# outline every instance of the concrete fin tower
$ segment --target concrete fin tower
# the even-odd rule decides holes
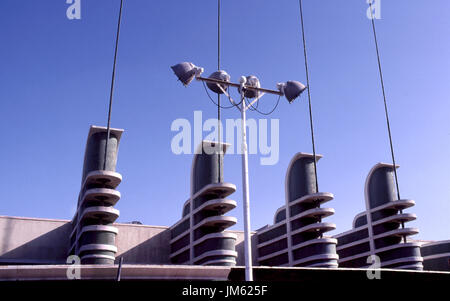
[[[422,259],[420,251],[420,244],[416,242],[407,242],[405,237],[419,233],[417,228],[405,228],[403,224],[416,219],[416,215],[411,213],[403,213],[404,209],[414,206],[416,202],[406,199],[396,200],[395,188],[393,178],[393,164],[378,163],[370,171],[365,184],[365,193],[366,211],[357,215],[353,222],[353,229],[344,233],[337,235],[338,243],[337,249],[340,259],[338,264],[342,267],[349,267],[364,268],[370,266],[373,262],[367,258],[373,254],[380,258],[381,268],[392,268],[401,269],[422,270]]]
[[[232,233],[223,232],[225,229],[235,224],[236,218],[222,215],[236,207],[236,201],[226,199],[226,197],[235,192],[236,188],[234,184],[223,182],[223,166],[218,167],[219,149],[225,154],[228,144],[204,141],[199,146],[193,158],[191,173],[191,197],[184,203],[182,219],[170,228],[171,234],[170,246],[171,250],[170,257],[173,264],[214,265],[231,266],[236,264],[237,253],[235,247],[237,236]]]
[[[105,145],[107,137],[107,131],[105,127],[91,126],[88,136],[85,153],[81,189],[78,199],[77,210],[72,220],[73,231],[70,236],[70,247],[69,254],[73,254],[79,256],[82,264],[113,264],[117,250],[115,241],[118,230],[112,226],[113,222],[119,217],[119,211],[113,207],[121,197],[120,192],[114,189],[120,184],[122,177],[119,173],[115,172],[119,142],[122,134],[124,130],[118,129],[111,129],[106,160],[105,169],[103,169],[105,156]]]
[[[316,185],[314,169],[314,155],[298,152],[291,161],[286,174],[285,185],[286,204],[275,212],[274,224],[263,228],[257,231],[257,238],[258,260],[260,265],[275,266],[295,266],[336,268],[338,259],[336,252],[336,239],[323,236],[323,233],[333,230],[337,227],[331,223],[322,222],[323,218],[334,214],[334,208],[321,208],[321,204],[332,200],[334,196],[330,193],[316,192]],[[316,155],[317,160],[321,159],[322,155]]]

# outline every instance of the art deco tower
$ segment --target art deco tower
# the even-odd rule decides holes
[[[293,266],[334,268],[338,266],[337,261],[336,247],[337,239],[323,236],[323,233],[334,230],[336,226],[331,223],[323,222],[322,219],[335,213],[332,208],[321,208],[322,204],[333,199],[333,194],[325,192],[316,193],[316,185],[314,169],[314,156],[310,154],[297,153],[291,161],[286,174],[285,185],[286,204],[275,212],[274,224],[261,229],[257,231],[257,238],[258,260],[260,265],[277,266]],[[323,156],[317,155],[317,161]]]
[[[218,161],[218,152],[221,147],[224,154],[229,145],[221,143],[219,145],[215,142],[203,141],[199,146],[193,159],[191,174],[191,196],[183,205],[182,219],[170,228],[171,234],[170,246],[171,250],[170,257],[173,264],[218,265],[235,265],[237,254],[235,247],[237,235],[223,231],[235,224],[237,220],[233,217],[223,215],[236,207],[236,202],[225,198],[235,192],[236,188],[234,184],[223,182],[223,165],[219,170]]]
[[[120,184],[122,177],[119,173],[115,172],[119,142],[123,131],[119,129],[111,129],[110,137],[108,143],[107,155],[105,157],[105,145],[107,137],[107,130],[103,127],[91,126],[88,136],[85,153],[81,188],[78,199],[77,210],[72,220],[73,231],[70,236],[70,245],[69,254],[80,256],[81,263],[90,264],[113,264],[117,250],[115,241],[118,230],[112,226],[113,222],[119,217],[119,211],[113,207],[121,197],[120,193],[115,189]],[[103,163],[106,157],[106,164]]]
[[[372,259],[369,260],[369,256],[374,255],[379,256],[381,268],[388,268],[422,270],[422,259],[420,251],[420,244],[416,242],[408,242],[407,237],[418,233],[418,229],[414,228],[404,227],[404,223],[417,219],[415,214],[402,212],[405,209],[414,206],[415,202],[407,199],[397,200],[395,192],[393,177],[393,164],[378,163],[370,171],[365,183],[365,193],[366,211],[359,214],[355,217],[352,230],[335,236],[338,240],[338,246],[337,250],[340,258],[339,263],[340,267],[350,267],[365,268],[372,264]]]

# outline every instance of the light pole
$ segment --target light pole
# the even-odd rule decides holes
[[[291,81],[277,84],[278,90],[273,90],[261,88],[258,80],[255,76],[241,77],[239,83],[233,83],[229,81],[229,76],[223,70],[221,76],[214,76],[214,74],[207,78],[201,76],[204,69],[191,63],[185,62],[171,67],[177,77],[186,87],[194,78],[200,81],[206,82],[211,90],[219,94],[225,94],[233,105],[241,112],[241,136],[242,170],[244,225],[244,242],[245,264],[245,277],[246,281],[253,281],[251,237],[250,234],[251,229],[250,224],[250,205],[248,167],[248,153],[246,131],[246,111],[258,101],[265,94],[272,94],[286,97],[290,103],[301,94],[306,88],[302,83],[295,81]],[[227,87],[237,87],[240,94],[240,102],[236,103],[232,98],[227,91]],[[253,99],[248,105],[245,100],[245,97]]]
[[[241,121],[242,141],[241,145],[242,149],[242,167],[243,199],[244,221],[244,240],[245,262],[245,273],[246,281],[253,281],[252,264],[252,257],[251,238],[250,233],[251,229],[250,224],[249,191],[248,166],[248,153],[246,131],[246,111],[247,109],[245,104],[244,97],[243,89],[241,89]]]

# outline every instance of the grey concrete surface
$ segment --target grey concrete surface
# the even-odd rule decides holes
[[[118,269],[118,265],[102,265],[96,264],[94,265],[81,265],[77,266],[67,265],[32,265],[0,266],[0,281],[37,280],[68,280],[67,274],[72,275],[72,268],[79,268],[80,275],[80,279],[89,280],[101,279],[102,280],[116,280]],[[145,279],[168,280],[173,279],[180,280],[184,279],[193,280],[227,280],[230,272],[230,267],[194,266],[158,265],[128,265],[124,264],[121,269],[121,279]]]
[[[70,224],[65,220],[57,220],[34,218],[0,216],[0,264],[13,264],[17,263],[30,264],[51,264],[66,263],[66,254],[69,242],[69,237],[71,230]]]
[[[140,280],[228,280],[241,281],[245,279],[245,267],[205,266],[173,265],[131,265],[123,264],[121,271],[121,280]],[[297,281],[305,281],[310,285],[328,283],[325,289],[329,288],[330,284],[355,283],[359,285],[376,281],[367,279],[367,270],[343,268],[335,269],[313,268],[273,267],[255,267],[254,272],[257,281]],[[95,265],[75,266],[67,265],[22,265],[0,266],[0,281],[37,280],[68,280],[67,274],[73,274],[71,269],[80,267],[80,280],[116,280],[119,265]],[[428,286],[435,281],[448,282],[450,278],[450,272],[393,270],[389,269],[383,269],[381,283],[396,283],[403,282],[412,283],[416,282],[421,285],[426,282]]]
[[[31,218],[0,216],[0,265],[11,264],[62,264],[66,263],[71,228],[70,221],[38,218]],[[123,257],[126,264],[170,264],[169,253],[169,246],[170,236],[169,227],[117,223],[113,225],[118,228],[116,262],[119,257]],[[236,250],[238,254],[237,265],[244,265],[243,231],[225,231],[237,234]],[[254,246],[253,251],[254,264],[256,264],[256,249]],[[256,244],[254,236],[251,243]]]

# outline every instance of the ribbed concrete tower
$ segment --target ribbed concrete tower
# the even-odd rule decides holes
[[[416,215],[411,213],[403,213],[404,209],[414,206],[415,202],[407,199],[397,200],[395,190],[393,176],[393,164],[378,163],[370,171],[365,183],[365,193],[366,211],[359,214],[355,217],[352,230],[335,236],[338,240],[338,246],[337,250],[340,258],[339,263],[340,267],[352,267],[365,268],[373,263],[367,258],[372,255],[379,256],[381,268],[392,268],[401,269],[422,270],[422,258],[420,252],[420,243],[405,241],[407,236],[418,234],[418,229],[405,227],[405,223],[416,219]]]
[[[293,266],[334,268],[338,266],[337,261],[336,247],[337,239],[322,236],[324,233],[335,229],[335,224],[322,222],[322,219],[335,213],[332,208],[321,208],[321,204],[333,200],[333,194],[325,192],[316,193],[316,185],[314,169],[314,158],[312,154],[297,153],[290,163],[286,175],[285,184],[286,204],[277,210],[274,220],[274,224],[261,229],[257,231],[257,238],[258,260],[260,265],[277,266]],[[323,156],[317,155],[315,159],[319,160]]]
[[[119,211],[114,206],[120,198],[120,193],[115,189],[120,184],[122,177],[120,174],[115,172],[119,142],[122,134],[123,130],[119,129],[111,129],[105,168],[103,168],[105,156],[105,146],[107,135],[106,127],[91,126],[88,136],[85,153],[81,188],[78,200],[77,210],[72,220],[73,230],[70,236],[70,247],[69,254],[73,254],[79,256],[82,264],[113,264],[117,250],[115,239],[118,232],[117,228],[112,226],[113,222],[119,217]]]
[[[223,231],[237,222],[236,218],[222,215],[236,207],[236,202],[225,198],[236,191],[236,185],[229,183],[223,182],[223,166],[218,170],[218,152],[221,147],[224,155],[228,145],[221,143],[220,147],[216,142],[203,141],[194,155],[191,172],[191,197],[184,203],[182,219],[170,228],[171,234],[170,248],[171,252],[170,256],[172,263],[179,264],[212,265],[235,265],[237,254],[235,246],[237,235]]]

